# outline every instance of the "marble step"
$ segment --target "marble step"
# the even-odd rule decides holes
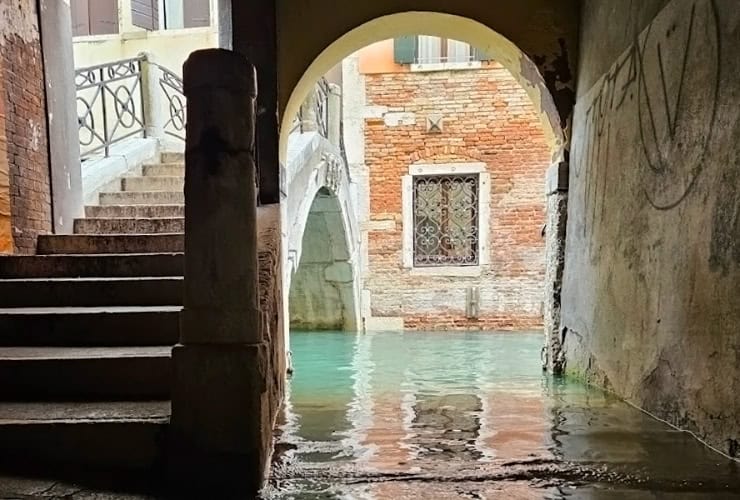
[[[55,254],[131,254],[154,253],[179,253],[184,251],[184,233],[172,233],[170,234],[145,234],[141,235],[133,234],[103,235],[39,235],[37,252],[42,255]]]
[[[118,205],[96,206],[89,206],[85,207],[85,216],[91,218],[159,218],[184,217],[184,204],[162,205]]]
[[[142,176],[171,176],[184,178],[185,174],[185,167],[184,163],[162,163],[158,164],[147,164],[142,167]]]
[[[171,378],[171,346],[151,347],[4,347],[0,349],[0,401],[51,401],[68,400],[72,401],[154,400],[169,399]]]
[[[99,193],[99,204],[104,206],[109,205],[169,205],[184,204],[184,194],[182,190],[175,190],[171,191],[133,191],[119,192]]]
[[[184,176],[136,176],[134,177],[123,177],[121,180],[121,191],[128,192],[157,192],[155,191],[171,192],[182,191],[184,188]]]
[[[160,163],[185,163],[185,154],[181,152],[165,152],[160,154]]]
[[[152,276],[181,276],[183,272],[183,253],[153,253],[151,254],[97,254],[14,256],[0,257],[0,278],[30,278],[119,277]]]
[[[150,401],[50,402],[0,402],[0,441],[3,451],[0,461],[4,472],[12,471],[20,475],[39,476],[53,470],[57,477],[66,477],[84,482],[115,477],[126,482],[121,486],[128,487],[138,480],[143,481],[164,473],[163,469],[167,443],[166,434],[171,410],[169,400]]]
[[[158,306],[156,307],[65,307],[0,309],[0,346],[11,347],[24,347],[124,346],[150,346],[173,345],[177,343],[179,338],[179,321],[181,306]]]
[[[44,278],[22,279],[0,279],[0,308],[49,307],[94,307],[117,306],[176,306],[182,304],[183,277],[128,277],[126,278]]]
[[[92,218],[76,219],[74,222],[74,230],[75,234],[148,234],[177,233],[184,232],[184,218],[179,218],[171,217],[169,218]]]

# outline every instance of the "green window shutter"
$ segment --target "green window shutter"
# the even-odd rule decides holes
[[[417,37],[414,35],[410,36],[405,36],[399,37],[394,40],[394,61],[399,64],[412,64],[416,62],[417,41]]]

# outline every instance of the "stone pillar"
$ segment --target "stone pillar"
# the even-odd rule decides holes
[[[341,145],[342,120],[342,95],[341,88],[338,84],[329,83],[328,108],[328,139],[330,143],[338,147]]]
[[[318,96],[316,92],[312,91],[303,102],[301,106],[301,132],[305,133],[308,132],[314,132],[318,130],[318,126],[316,109]]]
[[[163,96],[159,86],[159,72],[157,66],[153,63],[151,54],[144,52],[138,55],[145,57],[141,67],[142,75],[142,91],[146,133],[147,137],[151,137],[159,139],[161,143],[164,138],[164,126],[166,122],[164,111],[167,107],[164,107],[162,102]]]
[[[565,244],[567,217],[568,187],[569,167],[568,163],[563,162],[551,166],[548,170],[546,184],[547,208],[546,229],[545,233],[546,245],[546,260],[544,312],[545,339],[544,356],[544,368],[556,375],[563,373],[565,360],[563,351],[560,331],[561,307],[561,294],[563,273],[565,257]]]
[[[259,199],[261,205],[280,203],[280,179],[279,144],[280,122],[278,114],[277,33],[277,14],[276,10],[277,0],[231,0],[231,26],[233,50],[249,59],[257,67],[259,92],[258,105],[260,112],[257,119],[257,131],[259,182]]]
[[[260,333],[261,316],[258,309],[257,202],[255,157],[256,81],[255,69],[243,56],[221,49],[195,51],[184,65],[184,87],[187,100],[185,211],[185,281],[180,344],[173,349],[174,379],[171,430],[172,444],[171,479],[181,494],[205,498],[253,498],[262,483],[272,440],[271,399],[266,389],[270,363],[268,348]]]
[[[74,219],[83,216],[83,201],[78,123],[76,104],[75,74],[73,58],[71,11],[69,2],[54,0],[41,0],[39,6],[45,81],[49,142],[48,140],[51,183],[53,227],[55,233],[68,234],[72,232]]]

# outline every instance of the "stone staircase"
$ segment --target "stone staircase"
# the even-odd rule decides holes
[[[74,221],[74,235],[52,235],[39,237],[37,256],[13,256],[0,258],[0,442],[2,470],[59,474],[82,467],[90,474],[121,478],[131,475],[154,478],[161,475],[165,453],[171,379],[170,349],[179,337],[179,312],[182,306],[184,206],[184,162],[181,154],[163,154],[160,163],[143,166],[136,176],[121,178],[120,191],[99,194],[99,205],[86,207],[86,218]]]

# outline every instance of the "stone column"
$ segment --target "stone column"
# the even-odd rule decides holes
[[[147,137],[152,137],[158,139],[161,145],[164,139],[164,126],[166,122],[164,111],[167,107],[162,104],[163,96],[159,86],[159,72],[156,66],[152,60],[152,53],[143,52],[138,55],[145,57],[141,67],[142,77],[142,91],[146,132]]]
[[[304,101],[301,106],[301,130],[303,133],[310,132],[314,132],[318,130],[318,125],[316,109],[318,96],[314,89],[312,90]]]
[[[339,147],[341,142],[342,120],[342,93],[341,88],[338,84],[329,83],[328,108],[328,139],[330,143],[338,147]]]
[[[83,201],[78,119],[76,105],[75,71],[73,57],[71,11],[69,2],[54,0],[40,0],[40,22],[44,68],[49,139],[48,143],[51,181],[53,226],[54,232],[60,234],[72,234],[74,218],[83,217]]]
[[[256,76],[254,67],[243,56],[221,49],[195,51],[184,65],[184,87],[187,100],[185,211],[185,281],[180,344],[173,349],[174,383],[172,398],[171,436],[172,440],[171,477],[180,493],[205,498],[253,498],[262,483],[272,438],[271,399],[266,389],[271,362],[260,332],[261,317],[258,309],[257,202],[255,157]]]
[[[565,359],[562,347],[560,330],[562,281],[565,257],[565,240],[566,234],[569,170],[568,163],[563,162],[551,166],[548,170],[546,184],[547,208],[546,229],[545,233],[546,245],[546,256],[544,325],[545,329],[544,368],[556,375],[562,373]]]

